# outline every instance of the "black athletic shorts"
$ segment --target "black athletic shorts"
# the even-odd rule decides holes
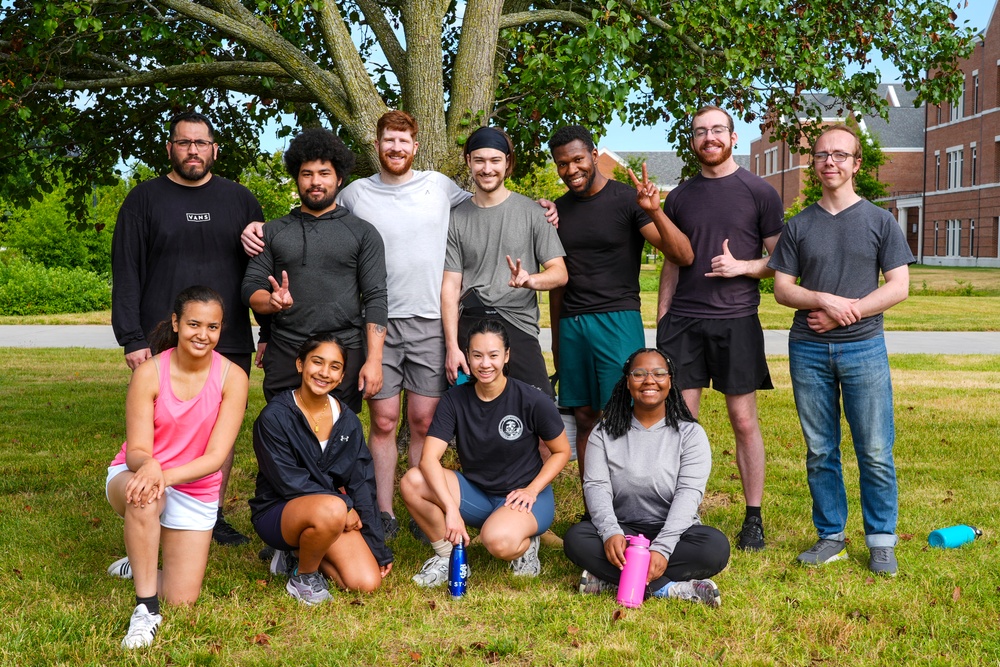
[[[657,346],[669,355],[677,367],[676,385],[681,389],[712,387],[723,394],[732,395],[748,394],[761,389],[773,389],[765,355],[763,334],[757,314],[740,318],[722,319],[690,318],[667,314],[659,321],[657,329]]]

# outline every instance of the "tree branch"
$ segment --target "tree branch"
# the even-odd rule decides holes
[[[500,29],[504,29],[526,25],[530,23],[555,22],[585,27],[590,21],[587,17],[572,11],[564,10],[532,10],[501,15],[500,21]]]
[[[175,83],[182,80],[189,85],[193,81],[207,81],[227,76],[268,77],[288,77],[287,72],[281,67],[273,63],[237,62],[215,62],[211,63],[190,63],[123,75],[107,77],[105,72],[92,72],[95,78],[65,81],[60,88],[69,90],[130,87],[135,86],[144,87],[162,83]],[[39,83],[38,90],[55,90],[59,88],[55,83]],[[89,72],[77,69],[74,74],[84,76]]]
[[[363,13],[368,24],[379,43],[390,67],[393,71],[401,85],[405,85],[404,80],[406,68],[406,54],[379,4],[373,0],[356,0]]]
[[[670,32],[673,28],[657,16],[642,8],[637,6],[633,0],[623,0],[624,4],[641,16],[652,25],[666,32]],[[707,49],[696,43],[692,37],[685,33],[678,36],[689,49],[689,50],[703,58],[722,55],[720,51],[712,49]]]
[[[351,113],[347,105],[347,97],[340,81],[321,69],[302,52],[261,21],[241,4],[233,0],[215,0],[214,4],[227,13],[221,13],[187,0],[159,0],[166,6],[184,15],[213,27],[266,53],[293,78],[299,81],[316,96],[317,100],[339,118],[350,119]]]

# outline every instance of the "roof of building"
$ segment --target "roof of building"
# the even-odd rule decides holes
[[[683,159],[678,156],[677,151],[613,151],[606,149],[600,149],[625,167],[632,160],[640,159],[646,163],[649,176],[663,189],[671,189],[681,182],[681,176],[684,165]],[[740,166],[749,169],[750,163],[750,155],[746,154],[737,155],[733,154],[733,158]]]
[[[921,108],[903,107],[896,108],[890,107],[888,111],[889,118],[887,122],[879,116],[874,114],[858,114],[857,119],[864,129],[876,137],[884,150],[911,148],[922,149],[924,145],[925,110]]]

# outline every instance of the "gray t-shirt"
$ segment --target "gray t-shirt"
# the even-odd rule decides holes
[[[668,426],[663,419],[647,430],[633,415],[628,432],[621,438],[613,439],[601,428],[595,428],[589,437],[583,487],[587,507],[603,542],[622,531],[618,523],[663,524],[658,534],[645,536],[651,541],[650,548],[669,559],[682,533],[692,525],[700,523],[698,511],[711,469],[711,449],[704,429],[696,422],[681,422],[676,429]]]
[[[383,183],[379,174],[354,181],[338,194],[337,202],[376,228],[384,241],[386,262],[388,295],[388,315],[390,319],[417,317],[440,320],[440,293],[450,213],[451,208],[472,196],[440,172],[414,170],[411,180],[399,185]]]
[[[800,279],[800,285],[808,290],[828,293],[847,298],[862,298],[879,288],[879,275],[915,261],[898,223],[888,211],[864,199],[835,215],[830,213],[817,204],[813,204],[791,219],[782,235],[767,266],[777,271]],[[857,323],[821,334],[809,329],[807,322],[808,310],[797,310],[789,335],[789,339],[822,342],[855,342],[872,338],[883,332],[883,317],[881,313],[861,320]]]
[[[502,317],[526,333],[536,336],[540,333],[538,322],[539,314],[536,293],[531,289],[509,287],[511,273],[505,258],[508,254],[514,261],[521,259],[522,267],[530,273],[537,273],[541,265],[555,258],[566,256],[555,228],[547,222],[544,211],[537,203],[518,193],[511,193],[507,200],[496,206],[481,209],[469,199],[453,209],[449,226],[444,271],[462,273],[462,294],[473,288],[484,305],[495,308]]]

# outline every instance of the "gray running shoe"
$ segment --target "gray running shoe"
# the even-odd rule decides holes
[[[380,514],[384,535],[384,540],[387,542],[395,539],[399,531],[399,524],[397,519],[388,512],[382,511]]]
[[[797,559],[800,563],[810,566],[818,566],[837,561],[847,559],[846,542],[839,540],[819,539],[812,547],[798,556]]]
[[[520,556],[510,562],[510,566],[515,576],[536,577],[541,573],[541,566],[539,558],[539,551],[540,539],[538,535],[530,538],[528,549]]]
[[[705,604],[714,608],[721,606],[721,594],[716,584],[710,579],[674,582],[665,586],[654,593],[654,597],[664,597],[661,592],[666,591],[665,597],[692,601]]]
[[[581,594],[597,595],[606,592],[617,593],[618,586],[610,582],[605,581],[583,569],[580,579],[578,589]]]
[[[151,644],[162,622],[162,615],[149,613],[146,604],[140,604],[135,607],[130,619],[129,630],[121,643],[122,647],[128,649],[143,648]]]
[[[295,571],[299,561],[293,552],[280,550],[274,550],[274,554],[271,560],[269,570],[271,574],[291,577]]]
[[[872,573],[896,577],[898,570],[898,563],[894,553],[894,547],[870,547],[870,558],[867,566]]]
[[[438,586],[447,583],[449,574],[449,558],[435,555],[425,561],[420,571],[411,578],[417,585],[428,588]]]
[[[127,556],[113,562],[107,569],[107,571],[110,576],[124,579],[132,579],[133,577],[129,559]]]
[[[310,607],[332,599],[328,589],[327,583],[321,572],[299,573],[291,575],[286,585],[287,593]]]

